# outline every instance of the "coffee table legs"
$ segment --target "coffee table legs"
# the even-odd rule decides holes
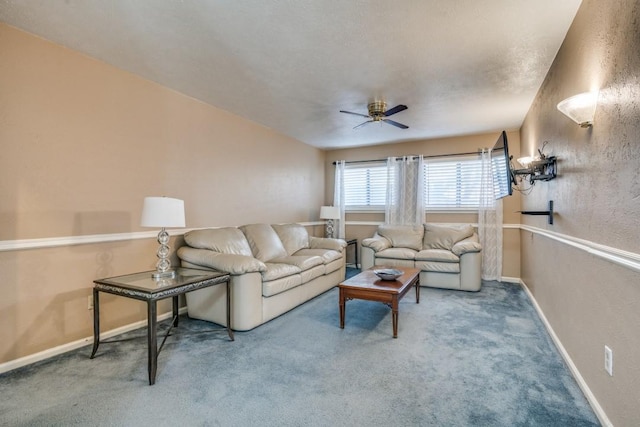
[[[392,299],[391,307],[392,309],[392,320],[393,334],[393,338],[397,338],[398,324],[398,314],[399,310],[398,303],[398,298],[395,294]]]
[[[345,316],[345,308],[346,310],[345,303],[345,293],[343,289],[339,289],[339,301],[340,321],[340,328],[344,330]]]
[[[396,294],[392,295],[390,301],[388,296],[380,295],[373,295],[369,292],[365,293],[360,291],[341,287],[339,289],[339,304],[340,328],[344,330],[346,310],[346,301],[352,299],[360,299],[381,302],[389,306],[392,310],[392,318],[393,338],[397,338],[398,334],[399,304],[400,299],[407,293],[411,286],[415,286],[416,298],[416,303],[419,303],[420,297],[420,289],[419,276],[416,276],[412,283],[410,284],[402,294]]]

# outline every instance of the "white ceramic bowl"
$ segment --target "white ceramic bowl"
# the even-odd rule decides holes
[[[394,269],[376,269],[378,270],[374,270],[374,274],[375,274],[383,280],[392,281],[396,280],[399,277],[404,273],[400,270]]]

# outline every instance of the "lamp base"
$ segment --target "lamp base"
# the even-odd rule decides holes
[[[157,271],[152,273],[152,278],[156,279],[167,278],[173,278],[177,275],[175,270],[169,270],[167,271],[161,272]]]
[[[159,233],[157,240],[160,245],[157,251],[158,260],[156,264],[156,271],[152,274],[152,278],[156,279],[165,278],[171,278],[175,277],[176,273],[171,267],[171,263],[169,257],[170,248],[167,244],[169,241],[169,235],[163,226]]]
[[[334,220],[332,219],[328,219],[326,223],[325,232],[325,237],[330,238],[334,238]]]

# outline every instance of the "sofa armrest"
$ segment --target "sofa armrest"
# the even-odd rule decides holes
[[[373,249],[369,247],[363,246],[361,250],[361,259],[360,257],[361,269],[363,271],[369,269],[375,265],[375,253]]]
[[[325,249],[334,250],[342,253],[347,244],[343,239],[329,238],[323,238],[312,236],[311,235],[309,241],[310,249]]]
[[[232,275],[239,275],[254,272],[265,272],[267,268],[265,264],[257,259],[246,255],[226,254],[206,249],[198,249],[184,246],[179,248],[177,253],[179,258],[192,264],[210,268],[221,271],[227,272]]]
[[[466,253],[475,252],[480,252],[482,248],[480,243],[467,239],[465,239],[453,245],[452,251],[455,255],[460,256]]]
[[[376,234],[374,237],[370,238],[363,239],[361,243],[362,247],[366,247],[371,248],[374,252],[378,252],[383,250],[392,247],[391,241],[384,237]]]

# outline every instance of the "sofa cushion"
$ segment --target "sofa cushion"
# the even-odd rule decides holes
[[[270,261],[272,259],[287,256],[287,253],[278,235],[270,225],[266,224],[252,224],[239,227],[244,234],[252,251],[254,257],[264,262]]]
[[[305,227],[299,224],[280,224],[276,225],[272,225],[273,229],[275,230],[283,244],[288,255],[292,255],[300,249],[309,248],[309,236]]]
[[[325,266],[323,265],[319,265],[317,266],[312,268],[301,272],[300,275],[302,280],[302,284],[304,284],[316,278],[324,275],[325,273]]]
[[[322,265],[324,264],[322,258],[319,256],[299,256],[290,256],[272,259],[269,263],[280,263],[293,265],[297,267],[302,271],[310,269],[316,266]]]
[[[344,239],[329,238],[325,238],[310,236],[309,241],[310,244],[309,249],[328,249],[340,252],[348,245]]]
[[[445,226],[428,224],[424,224],[425,234],[424,232],[423,249],[442,249],[451,250],[454,244],[457,242],[473,235],[474,231],[473,227],[470,225],[460,227],[452,226]]]
[[[473,252],[479,252],[483,249],[479,242],[472,241],[469,239],[465,239],[465,240],[455,243],[451,251],[458,256],[460,256],[463,254]]]
[[[184,240],[190,247],[200,249],[207,249],[221,253],[253,256],[248,242],[244,234],[237,228],[229,227],[222,228],[193,230],[184,234]]]
[[[262,277],[263,281],[270,281],[297,274],[301,272],[301,269],[298,267],[290,264],[274,263],[270,263],[265,263],[266,271],[261,272]]]
[[[374,237],[368,238],[363,239],[361,243],[363,247],[368,247],[374,250],[374,252],[378,252],[385,249],[389,248],[393,245],[388,239],[381,236],[376,233]]]
[[[298,286],[302,284],[302,279],[300,274],[296,274],[288,276],[282,278],[270,281],[263,281],[262,286],[262,295],[265,297],[269,297],[283,292]]]
[[[330,262],[324,265],[325,269],[323,274],[329,274],[335,271],[339,270],[344,267],[344,262],[342,259],[338,259]]]
[[[302,249],[295,253],[296,256],[300,255],[301,256],[320,256],[324,264],[327,264],[333,261],[341,260],[343,256],[340,252],[334,250],[324,249]]]
[[[446,262],[457,263],[460,261],[459,257],[450,251],[442,249],[426,249],[418,252],[415,256],[416,261],[431,261]]]
[[[378,229],[377,233],[391,242],[393,247],[398,248],[408,248],[421,251],[423,243],[424,229],[422,225],[416,226],[380,225]]]
[[[188,246],[182,246],[177,252],[179,258],[184,262],[221,271],[225,271],[232,275],[239,275],[252,272],[262,272],[267,270],[266,265],[252,256],[233,254],[225,254],[209,250],[192,248]]]
[[[460,273],[460,264],[458,263],[447,262],[425,261],[416,261],[414,266],[422,271],[438,272],[443,273]]]
[[[386,249],[376,253],[376,257],[380,258],[401,259],[414,260],[416,255],[417,251],[411,249],[400,247],[402,248],[392,248]]]

